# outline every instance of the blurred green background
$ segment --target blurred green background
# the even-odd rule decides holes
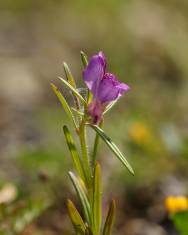
[[[168,217],[163,204],[165,197],[169,195],[180,195],[187,196],[188,158],[188,46],[188,0],[118,0],[90,1],[82,0],[78,1],[64,0],[0,0],[0,7],[0,167],[0,234],[11,235],[16,234],[31,235],[40,235],[73,234],[71,225],[66,214],[65,202],[67,195],[75,200],[75,196],[66,173],[71,167],[68,151],[63,138],[62,125],[68,121],[49,85],[51,81],[58,85],[70,99],[69,94],[58,81],[57,76],[63,76],[62,61],[67,62],[79,86],[83,87],[82,76],[82,67],[79,54],[82,49],[89,57],[101,50],[105,53],[108,63],[108,71],[115,73],[120,80],[130,85],[131,89],[106,116],[104,129],[112,138],[126,155],[135,170],[136,174],[133,178],[121,165],[101,142],[98,161],[103,165],[104,209],[112,196],[117,199],[118,214],[114,234],[121,235],[175,235],[180,234]],[[89,133],[91,146],[93,135]]]

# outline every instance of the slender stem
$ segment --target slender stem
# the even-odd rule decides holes
[[[87,186],[91,186],[91,175],[92,177],[91,170],[89,161],[88,150],[87,151],[86,135],[85,124],[83,120],[80,125],[79,132],[80,145],[81,145],[82,156],[84,169],[86,175],[87,181]]]
[[[94,141],[94,145],[92,155],[92,163],[93,169],[95,167],[96,163],[97,150],[98,148],[99,143],[99,139],[100,139],[98,134],[96,132],[95,140]],[[103,123],[103,118],[99,124],[99,127],[102,128],[104,121]]]
[[[93,168],[94,170],[93,166],[90,166],[89,157],[87,146],[86,137],[86,126],[84,121],[83,119],[80,125],[79,134],[79,135],[81,147],[82,153],[83,165],[86,176],[86,180],[87,180],[86,184],[87,188],[89,201],[92,209],[93,201],[94,184],[93,179]],[[92,230],[94,231],[94,225],[93,216],[93,211],[91,211],[91,219],[92,217],[91,226]]]

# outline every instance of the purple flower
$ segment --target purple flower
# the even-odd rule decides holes
[[[108,73],[106,71],[106,60],[104,55],[101,51],[96,55],[92,56],[87,67],[86,68],[83,72],[83,77],[86,84],[93,95],[93,99],[88,108],[88,112],[93,118],[93,122],[97,124],[100,120],[102,116],[102,114],[105,108],[110,102],[115,100],[119,98],[122,94],[130,89],[128,85],[124,83],[120,83],[116,78],[114,74]]]

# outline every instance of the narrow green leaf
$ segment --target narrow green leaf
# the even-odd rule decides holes
[[[78,175],[83,179],[83,181],[85,180],[85,176],[84,171],[82,165],[81,159],[80,158],[75,144],[72,136],[67,126],[64,125],[63,128],[64,133],[68,147],[70,151],[74,166],[77,171]]]
[[[118,100],[117,98],[115,101],[113,101],[107,105],[107,108],[106,106],[104,113],[103,111],[103,115],[107,113],[116,103]]]
[[[111,235],[113,225],[115,216],[115,212],[116,208],[115,202],[113,199],[112,201],[109,208],[106,220],[104,225],[103,234],[104,235]]]
[[[84,222],[81,217],[78,211],[71,200],[67,200],[67,207],[70,218],[75,229],[75,230],[77,233],[85,235],[86,226],[85,226]]]
[[[101,189],[101,172],[100,165],[97,163],[95,167],[94,176],[94,184],[93,201],[93,217],[95,232],[97,234],[99,234],[100,230],[101,222],[101,213],[102,215],[101,209],[102,205],[101,204],[101,198],[102,194]]]
[[[82,50],[80,53],[81,54],[81,58],[84,68],[88,65],[88,61],[87,56]]]
[[[125,166],[126,166],[129,171],[134,175],[134,172],[131,166],[124,156],[123,155],[118,148],[112,141],[104,132],[101,128],[96,125],[93,125],[89,124],[99,135],[111,150],[118,158],[123,164]]]
[[[72,87],[76,88],[76,84],[72,74],[67,64],[64,62],[63,65],[65,73],[67,80],[71,86],[74,86]]]
[[[65,80],[63,78],[59,77],[58,78],[65,84],[63,85],[67,85],[65,86],[70,89],[75,96],[78,97],[78,98],[85,106],[87,104],[85,100],[84,99],[74,87]]]
[[[74,118],[74,116],[70,108],[70,107],[64,97],[58,89],[52,82],[51,85],[51,86],[54,92],[58,98],[67,115],[69,118],[73,123],[76,128],[77,128],[76,122]]]
[[[69,172],[69,175],[75,189],[79,199],[83,208],[84,213],[85,217],[86,220],[89,225],[91,225],[91,210],[90,205],[84,190],[81,185],[80,182],[74,174],[73,172]]]
[[[63,65],[66,77],[68,82],[72,87],[76,89],[76,84],[73,76],[67,64],[64,62]],[[80,105],[78,97],[72,92],[71,91],[74,101],[75,104],[77,109],[79,110],[80,109]]]

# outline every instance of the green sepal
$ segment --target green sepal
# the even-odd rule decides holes
[[[68,83],[70,82],[68,82],[64,79],[62,77],[58,77],[63,83],[66,87],[70,89],[75,96],[84,104],[82,105],[86,105],[87,103],[77,90],[70,84]]]
[[[104,226],[103,233],[102,235],[111,235],[113,225],[115,216],[115,213],[116,209],[115,200],[112,200],[110,205],[106,219]]]
[[[73,114],[70,107],[64,97],[58,89],[52,82],[51,85],[51,86],[54,92],[58,98],[62,106],[70,120],[71,120],[76,128],[77,128],[77,125]]]
[[[118,148],[112,141],[104,132],[99,126],[90,124],[88,125],[91,126],[99,135],[102,139],[107,145],[110,149],[118,158],[122,163],[123,165],[127,167],[127,168],[130,172],[130,173],[134,175],[134,172],[131,166],[124,156],[123,155]]]
[[[69,172],[69,175],[74,187],[78,197],[80,201],[83,208],[85,218],[88,224],[91,225],[91,210],[89,202],[84,189],[83,190],[83,186],[82,186],[80,181],[79,180],[74,174],[73,172]]]
[[[67,200],[67,207],[69,215],[69,216],[77,234],[85,235],[86,227],[84,221],[83,221],[81,216],[75,206],[71,200]]]
[[[97,163],[95,167],[94,174],[94,184],[93,201],[93,215],[94,229],[96,234],[99,234],[100,230],[101,223],[102,211],[101,212],[102,206],[102,202],[101,204],[102,199],[101,182],[101,169],[99,164]]]
[[[84,171],[82,165],[82,163],[77,150],[75,143],[71,134],[67,126],[65,125],[64,124],[63,129],[65,137],[69,150],[70,151],[74,166],[77,171],[78,175],[82,178],[83,181],[85,181],[85,176]]]

